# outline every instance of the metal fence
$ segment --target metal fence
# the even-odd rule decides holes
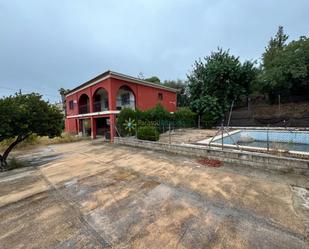
[[[186,128],[196,128],[198,123],[194,120],[176,120],[178,121],[172,120],[143,120],[133,119],[129,119],[123,124],[116,125],[116,129],[117,135],[122,137],[129,136],[134,136],[136,137],[138,129],[141,127],[146,126],[151,126],[156,128],[160,133],[171,132],[177,129]]]
[[[252,97],[243,99],[235,103],[234,107],[232,111],[230,126],[259,126],[265,127],[269,126],[276,127],[309,127],[309,94],[302,96],[291,96],[287,99],[282,97],[279,95],[275,98],[271,104],[268,100],[261,96]],[[225,116],[226,121],[228,119],[229,111]]]
[[[251,128],[231,129],[221,126],[217,133],[214,137],[210,139],[203,144],[210,147],[213,146],[224,148],[231,148],[236,149],[269,152],[273,153],[274,152],[301,154],[308,156],[309,154],[309,130],[301,130],[285,128],[281,129],[274,129],[270,127],[255,129]]]

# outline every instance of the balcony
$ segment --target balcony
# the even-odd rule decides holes
[[[116,110],[121,110],[125,108],[129,108],[135,110],[135,102],[134,100],[122,99],[117,99],[116,102]]]
[[[98,101],[94,102],[93,106],[94,108],[93,107],[94,112],[98,112],[107,111],[109,110],[108,104],[108,100],[106,99],[107,100]]]
[[[124,86],[120,87],[117,93],[116,102],[116,110],[121,110],[125,108],[129,108],[134,110],[136,101],[135,100],[135,96],[131,88],[127,86]]]
[[[79,105],[79,114],[85,114],[90,112],[90,109],[88,104],[84,105]]]
[[[90,112],[89,103],[89,98],[87,94],[82,94],[79,99],[78,102],[78,108],[79,114],[85,114]]]

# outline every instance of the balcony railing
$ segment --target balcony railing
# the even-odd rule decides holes
[[[122,99],[117,99],[116,102],[116,109],[118,110],[122,110],[124,108],[128,108],[135,109],[135,101],[128,100]]]
[[[79,114],[84,114],[89,113],[90,109],[88,104],[84,105],[79,105]]]
[[[94,102],[94,112],[98,112],[105,111],[109,110],[108,106],[108,102],[107,100],[103,101],[105,100],[101,101]]]
[[[117,99],[116,102],[116,110],[121,110],[124,108],[128,108],[135,109],[135,101],[119,99]],[[109,110],[108,106],[108,102],[102,103],[102,101],[98,101],[93,103],[93,112],[98,112],[107,111]],[[88,104],[84,105],[79,105],[79,114],[85,114],[90,112],[90,105]]]

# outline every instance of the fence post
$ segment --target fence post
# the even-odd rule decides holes
[[[223,149],[223,132],[224,134],[223,129],[224,131],[223,126],[224,120],[222,118],[221,129],[221,139],[222,151]]]
[[[267,126],[267,152],[269,152],[269,123]]]
[[[169,121],[169,145],[171,145],[171,125]]]
[[[136,120],[135,133],[135,139],[137,139],[138,125],[138,117]]]
[[[279,112],[279,116],[281,113],[281,97],[279,93],[278,98],[278,104]]]

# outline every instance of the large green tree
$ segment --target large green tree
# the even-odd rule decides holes
[[[285,65],[286,71],[288,75],[288,80],[292,86],[290,90],[290,94],[303,95],[309,95],[309,38],[302,35],[298,40],[290,42],[286,48],[284,53],[285,61]]]
[[[0,99],[0,142],[6,139],[13,139],[13,141],[0,156],[1,167],[2,171],[7,165],[7,158],[9,154],[15,146],[23,141],[32,134],[36,134],[40,136],[47,136],[52,137],[61,135],[62,129],[63,116],[58,108],[42,99],[40,95],[34,93],[30,94],[18,94]]]
[[[278,31],[275,37],[270,40],[262,57],[262,68],[259,80],[259,90],[264,93],[268,93],[271,101],[274,102],[279,94],[284,97],[288,97],[291,95],[309,95],[309,39],[303,36],[296,40],[287,43],[288,36],[284,34],[283,27],[279,27]]]
[[[256,78],[256,70],[254,66],[254,63],[247,61],[242,64],[239,59],[239,58],[232,55],[228,52],[218,48],[218,51],[212,52],[210,56],[205,57],[204,60],[199,60],[195,62],[193,70],[189,76],[188,74],[190,101],[190,105],[191,109],[201,115],[206,115],[208,124],[215,122],[222,117],[233,101],[237,101],[240,97],[249,94],[251,82]]]
[[[282,26],[279,26],[278,30],[275,36],[271,38],[262,56],[262,61],[261,66],[262,68],[260,76],[260,80],[259,84],[260,84],[259,90],[264,93],[268,93],[271,99],[276,95],[288,91],[291,87],[288,82],[285,82],[285,77],[283,56],[283,52],[286,46],[286,42],[289,37],[285,34]]]

